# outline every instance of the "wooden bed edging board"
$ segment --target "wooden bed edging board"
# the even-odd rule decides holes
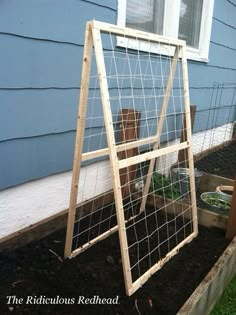
[[[185,303],[176,315],[206,315],[210,313],[214,306],[216,302],[222,294],[225,287],[231,279],[236,272],[236,236],[231,242],[223,253],[210,271],[204,279]]]
[[[39,240],[55,232],[60,229],[65,228],[67,223],[68,209],[65,209],[54,215],[44,219],[38,222],[20,230],[0,239],[0,252],[4,250],[11,251],[17,248],[25,245],[33,241]],[[76,212],[76,216],[81,211],[83,216],[99,208],[103,205],[108,205],[114,201],[114,195],[112,191],[109,191],[105,194],[99,195],[94,198],[82,203],[77,207]]]
[[[172,199],[164,198],[161,196],[155,195],[153,194],[148,196],[147,204],[154,206],[160,207],[160,208],[165,206],[165,208],[168,213],[179,214],[184,212],[184,216],[185,218],[189,218],[190,212],[185,210],[189,209],[189,204],[183,201],[173,201]],[[225,230],[228,218],[226,215],[222,215],[205,209],[199,208],[197,208],[198,218],[198,223],[203,226],[210,227],[217,227],[221,229]],[[164,204],[168,203],[166,206]]]
[[[196,162],[209,155],[210,154],[215,152],[229,145],[235,141],[234,139],[230,139],[232,140],[228,140],[220,144],[205,150],[195,155],[194,156],[194,162]]]
[[[0,252],[4,250],[10,251],[25,245],[29,243],[43,238],[65,227],[67,222],[68,208],[58,213],[29,226],[0,239]],[[198,214],[199,224],[209,227],[217,227],[222,229],[226,229],[227,217],[216,213],[211,212],[205,209],[198,208]],[[109,191],[106,196],[105,202],[103,196],[99,196],[87,202],[80,205],[77,209],[77,214],[83,206],[84,213],[91,211],[91,209],[95,204],[97,209],[101,203],[108,204],[114,201],[114,197],[113,192]],[[150,195],[148,199],[147,203],[154,206],[154,203],[160,207],[164,205],[163,197],[154,195]],[[183,207],[188,207],[189,206],[177,200],[175,203],[175,211],[179,213],[183,211]],[[167,211],[173,214],[173,205],[167,206]],[[169,202],[173,202],[170,198]],[[169,199],[165,198],[166,202]],[[186,218],[188,213],[186,212]]]
[[[223,177],[217,175],[213,175],[208,173],[202,172],[203,175],[202,175],[199,186],[199,190],[202,192],[206,192],[215,191],[217,187],[221,185],[232,186],[234,185],[234,180]]]
[[[215,264],[210,271],[176,315],[207,315],[213,308],[216,302],[223,292],[225,287],[236,271],[236,237],[235,237]],[[165,208],[168,213],[173,213],[177,214],[184,212],[184,217],[189,218],[189,211],[185,211],[190,207],[188,203],[178,201],[174,201],[157,195],[150,195],[147,203],[151,205],[155,205],[162,208],[167,201],[169,203]],[[228,218],[227,216],[218,214],[204,209],[198,208],[198,220],[199,224],[208,227],[217,227],[225,230],[226,228]],[[226,179],[216,176],[216,185],[218,186],[217,180]],[[206,174],[209,178],[215,175]]]

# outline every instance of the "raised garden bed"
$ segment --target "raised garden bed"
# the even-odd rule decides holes
[[[228,211],[214,210],[212,208],[202,201],[201,196],[200,198],[201,193],[208,192],[215,192],[217,187],[221,186],[222,185],[229,186],[233,186],[234,184],[234,180],[233,180],[219,176],[206,173],[203,172],[203,176],[202,176],[199,188],[199,190],[197,193],[197,205],[199,209],[204,209],[212,211],[214,211],[217,213],[222,214],[222,216],[226,215],[227,216],[228,215]]]
[[[234,180],[236,173],[236,141],[232,140],[202,152],[194,157],[195,163],[195,167],[204,173],[201,179],[201,183],[199,189],[197,193],[197,203],[198,207],[206,209],[227,215],[229,211],[227,210],[223,211],[219,210],[214,210],[213,207],[209,206],[201,200],[200,193],[211,192],[215,192],[218,187],[223,185],[232,187],[234,184]]]
[[[185,303],[178,313],[178,315],[183,315],[187,314],[191,315],[208,314],[213,308],[216,302],[224,291],[224,289],[235,273],[236,275],[236,236],[227,248],[210,271],[204,279],[190,297]]]
[[[229,283],[226,287],[222,295],[215,305],[211,314],[212,315],[227,314],[231,314],[235,313],[236,307],[236,298],[235,300],[236,292],[236,273]]]
[[[66,211],[53,217],[49,220],[45,220],[12,236],[0,241],[0,266],[1,270],[0,293],[1,314],[8,314],[12,312],[16,314],[119,314],[176,314],[179,310],[179,314],[207,314],[212,308],[217,299],[236,270],[236,239],[229,244],[225,239],[225,229],[227,222],[227,216],[215,213],[198,207],[198,215],[200,227],[199,236],[188,244],[145,284],[140,290],[130,297],[125,296],[122,268],[120,257],[119,242],[117,233],[96,245],[73,260],[62,260],[64,245],[65,229],[38,241],[32,241],[48,234],[66,223]],[[22,297],[26,302],[27,296],[53,298],[74,298],[75,303],[71,305],[65,304],[58,305],[26,304],[7,304],[7,296]],[[227,185],[233,184],[232,180],[204,173],[200,185],[200,191],[209,191],[222,184]],[[100,297],[113,298],[118,297],[119,305],[89,305],[75,304],[80,297],[90,298],[95,295]],[[184,206],[189,207],[185,202],[175,202],[175,213],[182,212]],[[155,206],[163,206],[163,197],[155,197]],[[84,211],[90,211],[93,201],[82,207]],[[11,252],[5,251],[29,243],[31,243]],[[109,193],[107,197],[109,203],[113,198],[113,194]],[[172,206],[165,208],[170,215],[173,210]],[[148,200],[149,207],[152,207],[153,197]]]
[[[210,270],[229,243],[225,239],[223,229],[200,227],[199,236],[180,250],[179,254],[174,257],[158,272],[136,293],[130,297],[125,296],[122,268],[120,257],[119,243],[117,233],[97,244],[75,259],[63,261],[53,253],[63,256],[65,230],[62,230],[40,241],[35,242],[9,253],[0,253],[1,283],[0,281],[1,314],[9,314],[10,310],[16,314],[72,314],[76,313],[83,314],[140,314],[176,314],[181,307]],[[28,296],[42,296],[54,298],[75,298],[76,302],[80,296],[91,297],[95,295],[112,298],[119,297],[119,305],[70,305],[66,304],[58,305],[23,304],[19,305],[6,304],[6,296],[15,295],[24,299]],[[204,215],[216,226],[221,223],[219,215],[211,214],[213,217],[209,219],[209,215]],[[217,217],[216,221],[211,219]],[[233,254],[236,251],[234,246]]]
[[[236,172],[236,141],[232,141],[223,145],[222,145],[215,149],[207,150],[199,155],[195,157],[195,167],[201,171],[211,174],[231,179],[234,179]]]

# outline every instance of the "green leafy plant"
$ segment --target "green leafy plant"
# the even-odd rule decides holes
[[[179,198],[181,196],[176,187],[167,176],[163,175],[159,173],[155,172],[156,173],[153,173],[151,180],[150,188],[150,192],[155,194],[164,196],[168,198],[175,199]]]
[[[226,201],[221,199],[218,197],[213,198],[211,197],[206,197],[204,200],[206,203],[212,206],[214,206],[221,209],[228,210],[230,209],[230,203]]]

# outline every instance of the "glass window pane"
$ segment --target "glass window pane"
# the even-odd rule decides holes
[[[164,0],[127,0],[126,15],[126,26],[140,30],[154,33],[163,34],[163,28],[164,6]]]
[[[202,14],[203,0],[181,0],[180,14],[179,25],[179,36],[177,36],[181,39],[186,40],[187,45],[195,48],[199,48],[199,42],[201,23]]]

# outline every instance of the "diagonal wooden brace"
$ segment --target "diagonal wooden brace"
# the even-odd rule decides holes
[[[178,61],[179,52],[179,48],[180,47],[176,46],[174,55],[170,70],[170,74],[168,80],[165,92],[165,96],[163,102],[159,120],[157,123],[157,126],[156,141],[153,148],[154,151],[158,149],[159,147],[160,138],[162,131],[164,123],[165,115],[167,110],[170,94],[173,84],[174,76],[176,69],[176,68]],[[150,161],[148,172],[146,179],[145,185],[144,187],[142,200],[140,208],[140,212],[144,211],[147,199],[147,195],[149,190],[152,175],[155,164],[155,158]]]

